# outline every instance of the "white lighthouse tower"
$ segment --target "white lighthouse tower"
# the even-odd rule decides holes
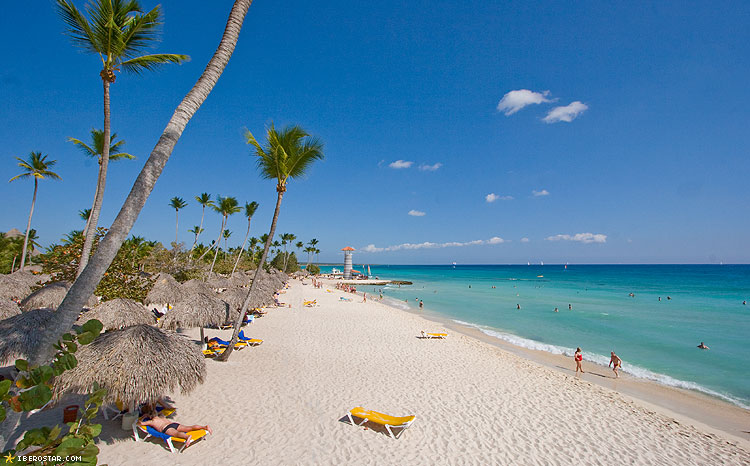
[[[351,247],[346,247],[341,249],[344,251],[344,264],[343,279],[351,279],[352,271],[352,254],[355,249]]]

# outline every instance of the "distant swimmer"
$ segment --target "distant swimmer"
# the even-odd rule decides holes
[[[746,305],[746,301],[744,299],[742,304],[745,305]]]
[[[569,310],[572,310],[572,304],[569,304]]]
[[[661,301],[661,297],[658,297],[658,301],[660,302]]]
[[[421,300],[419,300],[419,308],[422,309],[423,309],[423,301]]]
[[[610,366],[614,365],[613,370],[616,376],[616,378],[619,378],[618,368],[622,368],[622,361],[612,350],[611,355],[611,359],[609,365]]]
[[[704,344],[704,342],[702,342],[698,345],[697,346],[698,348],[707,350],[710,349],[709,347]]]
[[[555,311],[556,313],[560,311],[558,309],[556,306],[554,309],[554,313]]]
[[[574,359],[576,363],[576,374],[580,371],[581,373],[585,373],[582,369],[582,352],[580,347],[578,347],[574,355]]]
[[[468,288],[471,288],[471,285],[468,285]]]
[[[630,298],[631,297],[634,297],[635,296],[634,293],[630,292],[632,293],[629,293]]]
[[[669,296],[667,296],[667,300],[671,300],[671,297]]]
[[[517,309],[519,309],[520,311],[521,307],[520,304],[517,304]]]

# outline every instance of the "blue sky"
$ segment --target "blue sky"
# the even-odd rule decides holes
[[[250,9],[236,52],[214,91],[186,129],[132,233],[167,242],[174,240],[174,212],[167,205],[172,196],[181,196],[190,203],[180,214],[180,239],[189,241],[188,229],[199,223],[200,209],[193,197],[203,191],[260,203],[251,235],[267,232],[275,200],[274,183],[259,178],[243,136],[244,127],[259,135],[268,123],[298,123],[325,142],[326,160],[313,166],[307,178],[290,182],[277,230],[320,239],[321,261],[341,261],[340,247],[354,246],[356,263],[523,263],[530,261],[585,263],[677,263],[750,262],[750,92],[747,86],[750,69],[749,2],[668,2],[612,5],[599,2],[360,2],[255,2]],[[0,165],[7,180],[18,172],[14,157],[38,150],[57,160],[63,182],[41,182],[33,224],[45,245],[83,224],[76,212],[91,206],[97,167],[65,140],[69,136],[86,138],[91,127],[100,128],[102,99],[98,57],[78,52],[62,34],[62,25],[49,2],[6,4],[0,34],[5,60],[0,75]],[[109,225],[174,109],[198,77],[218,43],[231,2],[162,1],[166,24],[157,51],[189,54],[193,61],[139,77],[121,73],[112,89],[112,126],[138,160],[112,163],[100,224]],[[3,200],[0,230],[24,229],[32,194],[32,182],[0,183]],[[240,213],[229,220],[233,244],[242,241],[247,223]],[[217,236],[220,220],[217,214],[207,213],[205,240]],[[13,18],[33,18],[34,28]]]

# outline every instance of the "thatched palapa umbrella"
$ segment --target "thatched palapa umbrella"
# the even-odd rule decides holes
[[[13,301],[9,299],[0,298],[0,320],[3,320],[19,314],[21,313],[19,306]]]
[[[69,282],[54,282],[46,285],[42,288],[34,292],[25,298],[21,303],[22,310],[26,311],[39,308],[47,308],[56,309],[63,300],[71,286]],[[86,307],[93,308],[97,303],[97,299],[93,296],[86,302]]]
[[[192,279],[187,281],[180,285],[181,298],[177,301],[183,300],[187,296],[195,294],[202,294],[213,295],[214,293],[213,289],[209,285],[204,282],[196,279]]]
[[[201,329],[201,341],[204,337],[203,328],[209,326],[220,325],[226,322],[229,316],[229,309],[228,304],[211,295],[203,293],[197,293],[184,297],[184,299],[176,303],[170,311],[163,317],[159,320],[159,327],[173,330],[180,328],[195,328],[197,327]]]
[[[212,277],[208,279],[206,283],[210,288],[215,289],[226,289],[230,288],[234,286],[233,282],[229,279],[225,277],[217,275],[213,275]]]
[[[12,275],[0,275],[0,299],[8,300],[15,299],[23,299],[31,293],[31,286],[24,282],[19,281],[13,278]]]
[[[233,274],[229,279],[234,287],[247,287],[252,282],[252,278],[243,272],[239,271]]]
[[[81,346],[75,355],[78,361],[77,367],[55,378],[54,395],[58,400],[66,392],[89,393],[95,383],[108,390],[105,401],[114,403],[119,401],[128,407],[146,402],[154,402],[160,397],[178,389],[184,393],[191,391],[198,384],[203,382],[206,374],[205,360],[199,347],[181,335],[162,331],[149,325],[136,325],[124,329],[106,332],[89,345]]]
[[[98,319],[103,325],[105,330],[114,330],[141,324],[154,325],[156,322],[155,316],[142,305],[131,299],[117,298],[102,303],[89,312],[85,313],[79,320],[80,325],[91,319]]]
[[[27,358],[34,354],[41,343],[41,337],[52,319],[54,311],[50,309],[35,309],[15,315],[0,321],[0,365],[7,365],[19,358]]]
[[[171,304],[180,300],[181,295],[179,283],[170,275],[165,273],[160,273],[156,279],[152,288],[147,295],[145,302],[147,304]]]

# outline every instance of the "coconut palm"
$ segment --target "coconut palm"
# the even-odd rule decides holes
[[[91,211],[91,209],[82,209],[84,210],[79,210],[79,216],[82,220],[86,221],[86,225],[88,226],[88,221],[90,217]]]
[[[257,202],[253,201],[249,203],[245,203],[245,215],[248,220],[247,232],[234,266],[232,272],[232,276],[234,273],[238,265],[249,236],[251,224],[251,220],[256,211],[259,206]],[[251,252],[254,248],[254,244],[251,243]],[[256,241],[257,244],[257,238]]]
[[[284,251],[283,272],[287,273],[286,272],[287,267],[288,263],[289,255],[287,248],[287,245],[292,245],[295,239],[296,239],[296,235],[289,233],[285,233],[281,235],[282,240],[282,244],[284,247]]]
[[[277,201],[270,228],[261,259],[247,297],[237,318],[231,342],[228,348],[220,356],[220,360],[226,361],[231,354],[234,346],[237,341],[240,328],[255,290],[259,281],[276,228],[281,204],[289,179],[299,178],[303,176],[312,164],[317,160],[323,159],[323,145],[321,141],[311,136],[299,126],[289,126],[278,132],[272,124],[267,130],[267,142],[262,146],[250,132],[246,131],[246,141],[254,147],[258,167],[262,178],[276,180]]]
[[[179,210],[187,206],[187,204],[182,198],[178,197],[173,197],[170,201],[169,206],[175,209],[176,213],[176,219],[175,244],[179,243],[178,242],[178,220]]]
[[[121,245],[129,234],[156,183],[176,144],[190,120],[208,96],[228,63],[235,48],[246,14],[253,0],[235,0],[230,12],[220,43],[198,80],[174,111],[163,132],[150,154],[107,234],[100,242],[95,253],[87,267],[74,283],[65,299],[55,314],[55,324],[48,330],[43,331],[43,344],[30,361],[35,364],[44,363],[52,357],[54,350],[53,344],[58,341],[59,336],[71,328],[84,304],[102,278],[114,259]],[[18,418],[13,422],[0,423],[0,429],[7,425],[14,429]]]
[[[57,162],[56,160],[47,160],[48,155],[44,155],[40,152],[31,152],[26,161],[16,156],[18,161],[17,165],[23,169],[23,173],[17,175],[11,178],[9,182],[19,179],[34,178],[34,188],[31,207],[28,220],[22,251],[20,269],[22,270],[25,264],[27,248],[31,229],[31,222],[36,200],[39,180],[47,178],[61,180],[61,177],[56,173],[51,171],[50,167],[54,166]]]
[[[298,259],[299,259],[299,255],[301,251],[302,253],[302,248],[304,247],[304,243],[301,241],[297,241],[299,242],[295,243],[295,247],[297,250]],[[299,263],[299,260],[298,261]]]
[[[187,55],[171,54],[141,54],[157,42],[162,22],[160,6],[144,13],[137,0],[92,0],[85,8],[88,18],[70,1],[64,0],[56,0],[57,10],[66,27],[66,32],[75,46],[85,51],[97,54],[103,64],[99,74],[103,84],[103,104],[104,116],[102,141],[111,141],[110,116],[110,85],[116,81],[116,72],[123,70],[136,74],[155,69],[167,63],[181,63],[189,59]],[[85,239],[77,273],[79,277],[87,263],[95,235],[91,234],[97,226],[99,218],[99,210],[95,207],[89,220],[89,231]],[[100,205],[104,193],[110,153],[108,144],[102,144],[100,167],[94,206]]]
[[[191,250],[196,247],[200,233],[204,231],[202,227],[204,219],[205,214],[205,210],[207,206],[213,207],[215,204],[211,199],[211,195],[207,193],[203,193],[198,196],[195,196],[195,200],[202,206],[202,212],[200,224],[197,228],[198,231],[195,235],[195,239]]]
[[[97,180],[102,180],[102,157],[104,142],[104,130],[92,129],[90,133],[92,143],[89,145],[78,139],[69,137],[68,141],[74,143],[87,157],[97,158],[99,168]],[[109,160],[113,161],[125,159],[135,159],[133,155],[121,151],[121,150],[126,141],[122,140],[115,142],[118,134],[114,133],[110,136],[109,155]],[[93,234],[96,230],[96,224],[92,228],[90,222],[91,212],[97,211],[96,217],[98,218],[102,203],[102,197],[98,196],[100,189],[100,184],[97,182],[92,208],[88,209],[89,213],[86,219],[86,226],[83,233],[84,237],[89,234]]]
[[[228,240],[231,236],[231,231],[227,229],[226,228],[223,232],[223,236],[225,243],[225,252],[227,253],[229,252],[228,245]]]
[[[219,231],[219,235],[215,243],[215,254],[207,278],[209,278],[213,270],[220,247],[219,248],[220,242],[225,230],[224,230],[228,217],[240,211],[241,209],[238,205],[237,199],[233,197],[225,197],[217,196],[217,204],[213,206],[213,209],[222,216],[221,227]]]
[[[192,249],[191,247],[191,251],[196,247],[197,239],[200,234],[204,231],[200,226],[194,226],[193,229],[188,230],[189,233],[193,233],[195,237],[194,243]]]
[[[311,246],[307,246],[304,250],[308,255],[307,267],[309,267],[310,264],[312,259],[312,254],[315,250],[315,248]]]

